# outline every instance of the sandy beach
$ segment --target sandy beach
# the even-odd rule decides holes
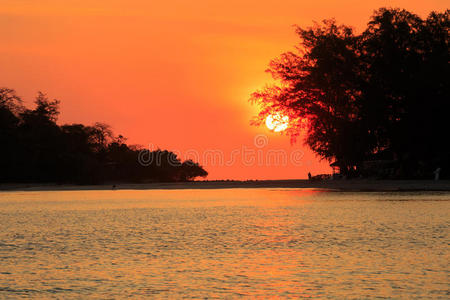
[[[0,184],[0,191],[34,191],[87,190],[111,190],[115,184],[114,189],[127,190],[143,190],[156,189],[160,190],[183,189],[218,189],[261,188],[299,188],[326,189],[338,191],[350,191],[354,192],[359,191],[364,192],[377,191],[381,192],[386,191],[450,191],[450,180],[437,181],[427,180],[335,180],[319,181],[297,180],[261,180],[259,181],[201,181],[174,183],[149,183],[141,184],[123,183],[92,185],[73,185],[65,184],[61,185],[53,184]]]

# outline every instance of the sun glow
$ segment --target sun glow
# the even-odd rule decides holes
[[[278,114],[271,114],[266,118],[266,122],[265,122],[268,129],[273,131],[275,132],[279,132],[283,131],[287,129],[289,124],[289,117]]]

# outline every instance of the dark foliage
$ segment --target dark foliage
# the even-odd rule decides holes
[[[384,175],[396,178],[429,178],[436,167],[441,167],[445,176],[450,177],[450,147],[448,114],[450,69],[449,36],[449,10],[442,13],[434,12],[425,20],[405,10],[383,8],[376,11],[364,32],[358,35],[350,27],[339,25],[332,19],[306,29],[296,28],[301,41],[297,53],[289,52],[272,61],[268,70],[280,83],[253,94],[252,101],[260,105],[262,109],[256,123],[261,123],[267,115],[276,112],[290,116],[293,126],[287,131],[294,140],[301,132],[306,132],[305,143],[322,158],[335,163],[342,173],[349,176],[365,175],[364,164],[370,161],[385,161],[391,170]]]
[[[125,143],[125,138],[121,136],[115,137],[108,125],[97,123],[92,126],[76,124],[58,126],[56,123],[59,112],[57,100],[50,101],[44,94],[39,93],[35,102],[36,106],[33,110],[25,108],[14,90],[2,88],[0,92],[0,182],[47,182],[92,184],[108,182],[123,182],[186,181],[192,180],[197,177],[206,177],[208,173],[199,165],[189,160],[183,162],[172,152],[159,150],[153,151],[147,151],[136,146],[130,146]]]

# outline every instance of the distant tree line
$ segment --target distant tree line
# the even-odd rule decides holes
[[[259,124],[270,114],[277,113],[289,116],[292,123],[288,133],[294,139],[304,133],[304,142],[320,157],[329,161],[346,176],[378,176],[388,178],[431,178],[433,171],[440,167],[446,177],[450,177],[450,120],[449,113],[450,95],[449,10],[442,12],[433,12],[425,19],[405,10],[381,8],[375,12],[365,30],[357,35],[352,28],[329,20],[306,29],[297,27],[296,31],[301,40],[296,52],[287,52],[271,62],[268,70],[279,83],[254,93],[251,100],[262,107],[255,124]]]
[[[147,151],[137,146],[130,146],[125,143],[126,139],[120,135],[116,137],[108,125],[96,123],[92,126],[76,124],[57,125],[57,119],[59,112],[59,101],[48,99],[45,94],[39,93],[36,99],[34,109],[29,109],[24,106],[20,97],[12,89],[0,88],[0,183],[12,182],[16,183],[23,182],[38,183],[42,182],[92,184],[111,182],[158,182],[188,181],[198,177],[206,177],[208,173],[198,164],[190,160],[182,162],[173,152],[164,150]],[[145,163],[139,158],[145,155]]]

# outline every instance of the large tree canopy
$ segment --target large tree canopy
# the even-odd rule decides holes
[[[450,141],[446,138],[450,125],[448,121],[449,81],[449,10],[442,13],[434,12],[425,20],[405,10],[383,8],[376,11],[364,32],[357,35],[351,27],[339,25],[332,19],[305,29],[297,27],[296,31],[301,40],[296,52],[285,53],[271,62],[268,70],[279,83],[252,94],[251,101],[260,105],[261,109],[256,124],[261,123],[268,115],[276,112],[290,117],[291,127],[287,132],[294,139],[304,132],[304,142],[320,157],[329,161],[336,161],[342,173],[349,175],[361,175],[363,162],[382,158],[397,161],[395,177],[414,177],[427,176],[436,167],[450,166]]]

